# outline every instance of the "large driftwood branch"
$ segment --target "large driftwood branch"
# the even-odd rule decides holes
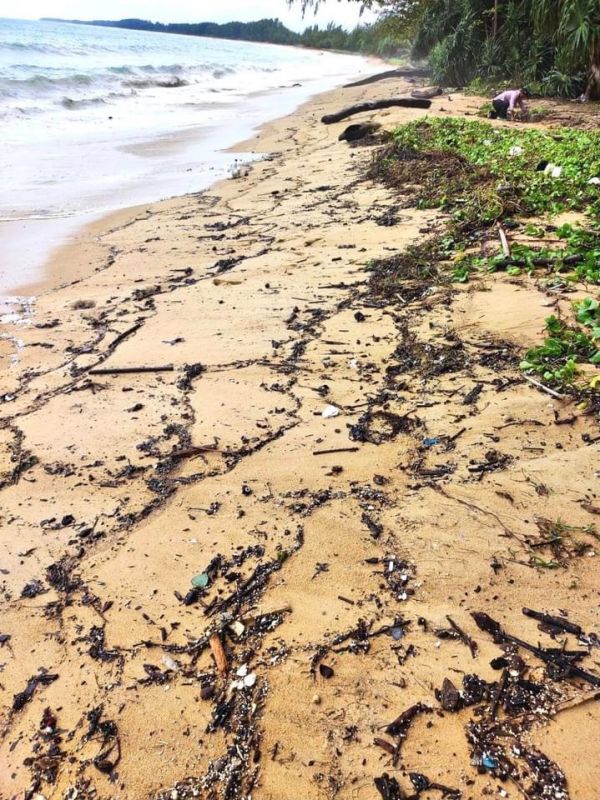
[[[417,90],[413,90],[411,93],[411,97],[425,99],[429,99],[440,96],[444,93],[441,87],[432,87],[427,89]]]
[[[334,114],[329,114],[322,117],[321,122],[327,125],[338,122],[348,117],[358,113],[397,106],[413,108],[428,109],[431,107],[431,100],[427,99],[407,98],[399,97],[376,101],[367,102],[352,106]]]
[[[362,79],[358,81],[347,84],[342,88],[349,88],[362,86],[374,83],[384,79],[399,78],[409,79],[426,78],[430,75],[429,70],[419,69],[395,69],[376,74]]]

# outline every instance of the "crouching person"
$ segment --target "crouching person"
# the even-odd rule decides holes
[[[505,90],[492,99],[492,110],[490,113],[490,118],[494,119],[498,118],[507,120],[509,116],[513,116],[517,108],[526,113],[528,111],[523,99],[531,97],[529,91],[525,88],[511,90]]]

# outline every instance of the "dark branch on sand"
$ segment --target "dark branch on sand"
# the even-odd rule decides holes
[[[328,125],[342,120],[348,117],[361,112],[370,111],[398,106],[403,107],[423,109],[429,109],[431,106],[431,100],[427,99],[400,97],[384,100],[367,102],[355,105],[342,110],[334,114],[329,114],[322,117],[321,122]]]

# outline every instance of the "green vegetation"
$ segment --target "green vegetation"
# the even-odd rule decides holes
[[[594,524],[583,526],[575,526],[567,523],[559,518],[555,520],[539,517],[536,521],[539,533],[539,537],[528,542],[531,552],[529,563],[536,568],[555,569],[566,567],[569,560],[588,555],[593,551],[595,542],[600,541],[600,536]],[[547,551],[553,557],[549,560],[537,555],[541,551]]]
[[[410,44],[401,32],[397,33],[394,28],[382,22],[371,25],[360,25],[351,31],[347,31],[342,27],[331,23],[322,29],[317,25],[309,26],[299,37],[298,44],[307,47],[322,49],[331,49],[352,52],[370,54],[388,58],[393,57],[403,59],[408,57],[410,50]]]
[[[462,158],[462,169],[458,172],[459,183],[449,191],[447,184],[438,181],[439,169],[432,165],[432,175],[419,202],[420,207],[437,207],[453,213],[457,219],[490,222],[508,216],[559,212],[569,210],[600,214],[600,193],[597,185],[589,183],[590,179],[600,176],[600,132],[584,132],[568,129],[548,131],[493,127],[487,123],[459,118],[437,119],[426,118],[404,126],[395,131],[392,159],[407,153],[448,154]],[[558,177],[543,167],[549,163],[561,169]],[[486,192],[473,195],[473,189],[483,185]]]
[[[600,133],[563,129],[548,131],[511,127],[504,129],[479,121],[456,118],[424,118],[394,130],[391,144],[383,148],[374,158],[368,175],[398,191],[407,204],[423,208],[438,208],[450,216],[444,233],[411,253],[413,274],[445,263],[447,276],[455,282],[467,282],[474,274],[504,271],[512,277],[528,272],[546,288],[563,291],[575,286],[600,287],[600,187],[594,179],[600,175]],[[592,296],[574,303],[574,322],[570,323],[551,315],[546,322],[546,338],[541,345],[526,352],[520,367],[551,385],[585,395],[600,389],[600,376],[590,381],[590,374],[600,363],[600,301]],[[553,225],[550,218],[570,210],[584,215],[585,225]],[[397,271],[400,262],[391,265],[385,284],[381,284],[382,267],[375,278],[381,288],[397,285],[404,276]],[[502,249],[497,229],[498,223],[522,240],[511,243],[509,254]]]
[[[355,0],[365,7],[380,10],[383,19],[394,23],[396,29],[413,42],[412,55],[417,58],[429,58],[435,81],[463,86],[477,78],[497,86],[504,81],[532,85],[535,90],[545,94],[571,96],[584,93],[587,99],[600,99],[600,0],[470,0]],[[297,0],[305,8],[318,6],[322,0]]]
[[[548,335],[541,346],[530,349],[526,354],[520,366],[525,372],[539,375],[543,380],[552,385],[565,386],[573,383],[579,374],[579,364],[600,365],[600,343],[596,343],[593,337],[577,326],[569,326],[552,314],[546,321],[546,331]]]

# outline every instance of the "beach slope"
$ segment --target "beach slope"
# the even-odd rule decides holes
[[[559,797],[598,798],[600,714],[584,681],[551,679],[534,653],[518,650],[531,669],[474,622],[471,612],[485,612],[507,631],[535,645],[577,650],[579,637],[561,632],[554,642],[522,608],[564,613],[585,632],[598,631],[598,582],[592,527],[597,518],[598,431],[592,419],[525,382],[517,367],[520,352],[539,339],[551,298],[526,281],[486,280],[468,289],[412,275],[386,297],[371,290],[367,265],[422,241],[441,222],[437,212],[402,208],[388,189],[363,179],[374,150],[337,141],[346,123],[325,127],[319,117],[353,103],[405,93],[411,86],[396,81],[329,93],[263,129],[247,149],[272,154],[240,176],[201,193],[119,214],[83,234],[49,265],[48,284],[2,343],[0,456],[2,604],[0,631],[0,797],[62,798],[306,798],[398,799],[407,796],[443,796],[539,797],[531,782],[552,780]],[[558,568],[541,568],[554,559],[543,547],[544,520],[568,522],[566,554]],[[433,114],[475,112],[481,101],[457,97],[434,101]],[[391,109],[374,117],[386,127],[419,117],[423,111]],[[514,699],[510,726],[499,735],[494,721],[509,689]],[[531,711],[536,691],[542,712]]]

